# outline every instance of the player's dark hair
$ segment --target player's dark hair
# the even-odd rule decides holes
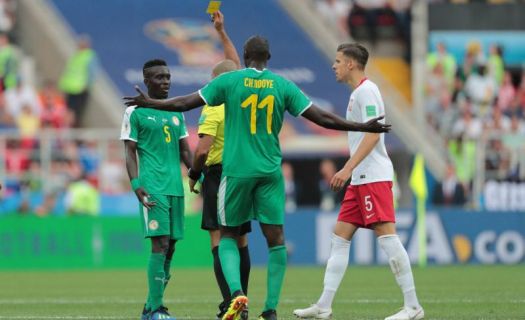
[[[244,46],[244,50],[245,56],[249,57],[252,60],[261,61],[265,61],[269,60],[270,56],[270,52],[269,43],[267,39],[259,35],[250,37],[245,43]]]
[[[345,43],[338,46],[337,51],[343,53],[347,57],[354,59],[363,70],[367,63],[369,56],[367,49],[363,46],[359,44],[355,43]]]
[[[145,71],[149,68],[157,66],[167,66],[167,64],[165,60],[159,59],[153,59],[144,63],[143,68],[143,74],[145,74]]]

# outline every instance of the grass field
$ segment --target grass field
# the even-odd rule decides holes
[[[138,319],[146,292],[144,270],[128,271],[106,271],[18,272],[0,272],[0,319]],[[416,283],[420,300],[424,307],[428,319],[525,319],[525,265],[508,267],[500,266],[470,266],[415,268]],[[335,301],[333,319],[381,319],[397,311],[402,304],[401,295],[388,267],[350,267]],[[213,319],[219,298],[211,269],[175,269],[173,273],[171,282],[167,290],[165,302],[177,319]],[[302,268],[294,267],[288,269],[278,311],[279,319],[294,319],[291,313],[294,308],[304,307],[315,301],[320,293],[324,270],[320,268]],[[251,314],[250,319],[254,319],[260,313],[265,292],[265,269],[253,268],[249,293]]]

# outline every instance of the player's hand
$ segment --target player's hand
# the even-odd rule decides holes
[[[217,32],[222,32],[224,29],[224,15],[219,11],[218,11],[212,14],[212,20],[214,24],[214,26]]]
[[[334,191],[338,191],[342,189],[346,183],[350,178],[352,174],[352,170],[348,170],[344,168],[343,168],[334,175],[331,180],[330,185],[331,189]]]
[[[196,180],[194,180],[190,178],[188,180],[189,187],[191,192],[198,194],[199,194],[199,190],[195,188],[196,185],[198,181]]]
[[[379,121],[384,119],[384,115],[380,116],[372,119],[367,122],[362,124],[362,126],[361,131],[368,132],[376,133],[380,133],[389,132],[391,129],[391,125],[387,124],[380,123]]]
[[[156,203],[155,201],[148,201],[149,197],[149,194],[141,187],[140,187],[135,190],[135,193],[140,203],[145,207],[149,209],[150,209],[157,204]]]
[[[140,107],[155,106],[155,99],[150,98],[148,94],[144,92],[137,86],[135,86],[135,90],[139,93],[138,94],[137,96],[130,97],[130,96],[123,97],[126,106],[136,106]]]

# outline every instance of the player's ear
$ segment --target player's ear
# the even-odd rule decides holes
[[[270,60],[271,58],[271,53],[268,53],[268,57],[267,60]]]

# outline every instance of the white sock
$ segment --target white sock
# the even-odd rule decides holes
[[[388,257],[392,272],[394,273],[396,280],[401,289],[404,296],[404,307],[414,309],[420,307],[416,294],[415,286],[408,254],[400,241],[398,235],[392,234],[394,235],[386,235],[378,237],[379,244]]]
[[[336,292],[341,282],[347,268],[349,259],[349,250],[351,242],[332,233],[330,256],[327,263],[324,280],[324,288],[322,294],[317,303],[318,307],[326,309],[331,308],[332,303]]]

